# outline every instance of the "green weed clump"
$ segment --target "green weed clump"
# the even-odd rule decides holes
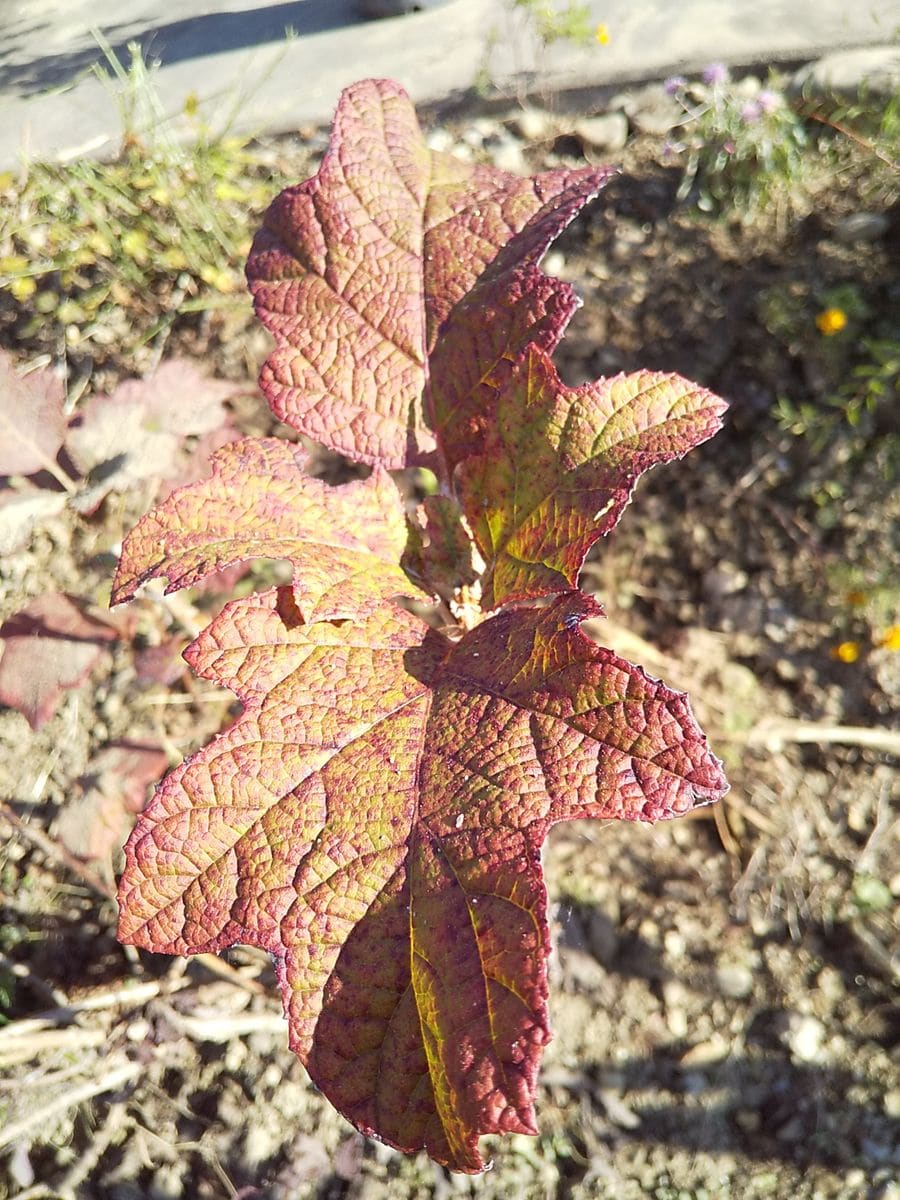
[[[598,27],[593,19],[590,6],[577,0],[568,0],[564,8],[560,9],[545,0],[508,0],[510,8],[524,15],[541,45],[545,48],[559,41],[569,41],[576,44],[587,45],[599,38]]]
[[[765,86],[753,75],[734,82],[726,65],[716,62],[707,66],[700,81],[689,81],[677,75],[665,81],[665,88],[685,108],[680,140],[670,142],[670,152],[684,162],[684,171],[678,194],[679,200],[692,199],[700,210],[717,215],[732,213],[740,219],[750,219],[770,203],[792,209],[808,175],[810,137],[805,120],[786,99],[779,79],[773,74]]]
[[[195,98],[188,97],[182,117],[195,129],[194,139],[184,144],[173,138],[138,48],[134,47],[127,72],[116,62],[117,93],[123,124],[121,155],[115,162],[78,161],[62,164],[34,163],[0,176],[0,311],[22,339],[48,340],[45,327],[50,323],[69,345],[114,345],[128,352],[158,334],[181,313],[244,304],[242,270],[257,217],[285,181],[264,154],[244,137],[213,135],[197,116]]]

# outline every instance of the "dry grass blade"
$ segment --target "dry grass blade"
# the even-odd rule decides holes
[[[134,1062],[120,1062],[99,1078],[85,1083],[67,1092],[23,1118],[8,1125],[0,1132],[0,1150],[22,1139],[35,1135],[53,1122],[67,1110],[106,1092],[115,1091],[141,1075],[145,1068],[142,1064]]]
[[[900,732],[884,728],[876,728],[820,724],[802,721],[779,720],[761,723],[744,736],[748,745],[760,745],[773,752],[778,752],[787,744],[841,744],[883,751],[900,757]]]

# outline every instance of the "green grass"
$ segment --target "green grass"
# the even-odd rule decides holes
[[[231,304],[247,305],[242,273],[251,238],[266,205],[287,182],[266,152],[246,138],[212,134],[196,116],[195,100],[187,98],[184,116],[195,125],[195,139],[185,144],[173,138],[163,118],[150,72],[134,46],[127,71],[117,62],[113,80],[123,122],[122,154],[115,162],[34,163],[0,176],[0,283],[18,311],[17,334],[25,340],[38,336],[49,321],[62,331],[68,344],[116,344],[126,352],[152,337],[182,313]]]

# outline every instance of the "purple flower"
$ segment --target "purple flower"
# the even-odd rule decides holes
[[[679,75],[669,77],[665,80],[663,86],[666,93],[670,95],[675,95],[687,85],[687,80],[683,77]]]
[[[727,66],[721,62],[715,62],[708,65],[704,70],[702,74],[703,81],[710,86],[720,85],[729,79],[729,71]]]
[[[763,111],[758,99],[746,101],[741,107],[739,114],[741,121],[747,124],[752,124],[759,120]]]
[[[770,114],[781,105],[782,100],[780,95],[776,92],[770,89],[762,89],[758,94],[756,101],[761,112],[766,114]]]

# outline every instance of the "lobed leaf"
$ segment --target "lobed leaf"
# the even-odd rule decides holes
[[[57,376],[48,370],[35,371],[23,377],[15,370],[12,357],[0,350],[0,476],[19,474],[26,476],[47,468],[54,463],[64,441],[67,422],[63,412],[64,386]]]
[[[277,416],[310,437],[356,461],[395,468],[429,461],[436,449],[426,394],[444,324],[505,246],[508,265],[517,245],[522,255],[534,254],[530,243],[511,243],[514,234],[546,219],[558,232],[610,177],[608,168],[551,171],[528,179],[428,150],[406,92],[390,80],[366,80],[345,90],[337,107],[330,146],[316,177],[283,192],[269,208],[246,267],[257,313],[276,338],[276,349],[264,367],[259,382]]]
[[[547,917],[540,848],[552,823],[577,817],[659,820],[719,798],[727,786],[684,697],[587,639],[576,626],[599,607],[580,593],[565,594],[548,607],[506,610],[451,644],[404,610],[383,604],[361,620],[304,622],[290,588],[279,588],[228,605],[187,652],[195,671],[236,691],[246,710],[230,728],[168,776],[130,836],[120,888],[120,939],[163,953],[208,952],[244,941],[274,954],[293,1046],[324,1093],[358,1128],[408,1152],[421,1147],[452,1170],[480,1171],[479,1135],[504,1131],[535,1132],[533,1098],[542,1045],[547,1041]]]
[[[33,729],[38,729],[47,722],[56,710],[63,692],[82,683],[103,652],[103,646],[118,639],[118,632],[105,623],[85,614],[74,600],[63,593],[48,593],[38,597],[23,610],[8,618],[0,627],[0,703],[13,707],[23,714]]]
[[[638,477],[652,466],[678,458],[713,435],[720,426],[725,404],[709,391],[672,374],[645,371],[604,379],[571,390],[563,385],[545,352],[533,345],[506,375],[501,387],[485,410],[487,414],[479,440],[479,452],[466,457],[457,469],[458,494],[487,567],[482,580],[482,603],[488,610],[512,600],[532,598],[573,587],[590,546],[617,524]]]
[[[123,381],[110,395],[95,393],[79,412],[66,438],[66,450],[88,484],[75,503],[81,511],[92,512],[110,491],[126,491],[146,479],[165,480],[177,472],[179,451],[187,435],[216,435],[226,422],[225,400],[245,389],[238,385],[210,377],[185,360],[172,359],[163,363],[151,376]]]
[[[264,557],[289,560],[296,568],[295,593],[307,619],[358,615],[385,598],[415,590],[398,565],[406,539],[406,529],[395,486],[385,472],[377,469],[369,479],[332,487],[304,473],[305,451],[282,440],[271,438],[230,442],[212,454],[212,477],[178,489],[141,520],[125,541],[114,584],[111,603],[130,599],[140,585],[153,578],[168,577],[167,592],[192,585],[216,571],[251,558]]]

